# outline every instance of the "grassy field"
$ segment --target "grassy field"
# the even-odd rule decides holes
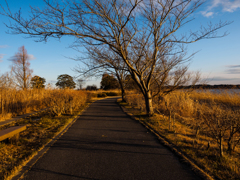
[[[145,123],[170,142],[199,165],[200,167],[214,176],[223,179],[240,179],[240,139],[240,115],[239,111],[240,105],[240,98],[239,94],[231,94],[224,92],[220,94],[215,94],[208,91],[195,91],[191,92],[177,91],[165,97],[163,101],[154,101],[155,116],[149,118],[145,116],[144,98],[140,94],[132,93],[127,95],[127,104],[122,104],[141,121]]]
[[[12,117],[19,115],[28,113],[45,108],[50,107],[52,112],[59,115],[66,111],[70,111],[82,105],[86,100],[88,96],[86,92],[67,89],[66,90],[48,89],[34,89],[24,90],[8,89],[0,88],[0,121],[3,121]]]
[[[180,151],[195,162],[203,169],[212,175],[224,179],[240,179],[240,161],[239,163],[240,153],[240,98],[239,94],[231,94],[227,93],[215,94],[208,91],[193,91],[191,92],[177,91],[167,95],[161,102],[155,97],[154,104],[155,115],[149,118],[145,116],[145,111],[144,100],[142,96],[134,92],[129,92],[126,98],[128,103],[122,103],[137,119],[145,123],[153,129]],[[60,131],[77,116],[86,105],[86,102],[95,99],[104,98],[108,96],[114,96],[121,95],[118,90],[112,91],[95,91],[57,90],[33,90],[23,91],[9,90],[11,91],[2,90],[1,99],[1,121],[10,117],[49,107],[48,111],[20,120],[11,124],[0,127],[0,131],[12,126],[27,125],[27,129],[9,140],[0,143],[0,179],[7,179],[20,169],[23,165]],[[4,95],[11,94],[8,96]]]
[[[19,120],[10,124],[0,127],[0,130],[6,129],[13,126],[26,125],[27,129],[19,134],[11,138],[4,141],[0,142],[0,179],[8,179],[16,172],[35,154],[58,133],[72,121],[86,106],[90,96],[87,92],[72,90],[42,90],[38,96],[36,92],[32,92],[30,90],[25,93],[29,95],[31,93],[33,97],[24,99],[24,98],[20,101],[21,98],[18,99],[19,106],[24,103],[27,99],[31,101],[28,105],[22,107],[26,110],[28,109],[30,111],[34,109],[29,106],[35,102],[38,104],[45,104],[45,106],[37,106],[38,108],[49,107],[49,110],[24,119]],[[18,114],[23,114],[28,111],[23,112],[19,111]],[[20,91],[20,95],[27,96]],[[10,114],[10,108],[6,109]],[[10,100],[9,103],[6,107],[10,107]],[[38,100],[34,99],[34,97],[38,97]],[[13,115],[15,114],[11,113]]]

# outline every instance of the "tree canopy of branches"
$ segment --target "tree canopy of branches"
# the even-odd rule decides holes
[[[133,90],[138,88],[137,84],[135,82],[132,78],[131,75],[127,75],[125,78],[125,88],[128,90]]]
[[[102,77],[101,84],[101,89],[108,90],[113,89],[117,89],[119,87],[118,80],[116,78],[115,79],[113,75],[110,75],[106,73],[104,73]]]
[[[108,52],[113,52],[117,56],[120,63],[125,65],[132,78],[137,84],[145,99],[146,109],[148,116],[153,114],[152,98],[158,94],[164,95],[172,91],[178,86],[191,81],[191,78],[187,72],[189,66],[183,64],[187,62],[190,58],[186,56],[186,49],[183,45],[196,42],[203,39],[221,37],[225,35],[218,36],[216,33],[217,30],[229,24],[229,22],[220,22],[216,25],[210,24],[205,27],[201,27],[198,31],[186,33],[182,35],[178,32],[182,27],[194,19],[193,15],[203,3],[203,0],[105,0],[87,0],[73,1],[67,0],[63,2],[44,0],[46,4],[45,9],[35,8],[31,7],[32,14],[28,18],[24,19],[21,15],[21,11],[16,13],[12,13],[9,8],[2,8],[1,14],[9,17],[16,23],[7,25],[12,31],[12,33],[30,35],[30,37],[36,37],[40,41],[47,41],[48,38],[60,38],[63,36],[74,36],[76,39],[76,44],[82,45],[87,48],[92,47],[104,50],[104,56]],[[154,82],[156,90],[151,91],[151,87]],[[165,88],[168,84],[172,85],[172,89]],[[107,63],[107,59],[102,59]]]
[[[72,59],[81,61],[81,62],[85,64],[85,68],[80,67],[82,66],[76,66],[75,71],[82,75],[86,77],[97,76],[101,76],[106,72],[113,75],[117,78],[118,82],[118,86],[121,90],[122,97],[122,101],[126,102],[125,97],[126,81],[125,79],[129,73],[126,66],[119,56],[115,53],[111,51],[104,51],[104,49],[92,46],[90,47],[86,47],[86,52],[83,53],[88,56],[87,57],[87,61],[86,62],[86,58],[76,57],[78,58],[72,58]],[[74,49],[78,51],[78,50],[75,46]]]
[[[59,75],[57,79],[58,80],[56,84],[56,86],[57,86],[62,89],[69,88],[71,89],[75,88],[76,84],[73,79],[73,77],[67,74],[61,74],[63,75]]]
[[[35,76],[31,78],[31,82],[32,88],[36,89],[40,89],[45,88],[45,85],[44,85],[46,81],[45,78],[43,78],[39,76]]]
[[[11,70],[14,76],[15,81],[18,87],[22,89],[26,89],[29,88],[30,84],[31,76],[33,71],[34,70],[30,69],[30,58],[28,54],[27,55],[27,51],[23,45],[22,47],[20,47],[18,52],[9,60],[12,61]]]

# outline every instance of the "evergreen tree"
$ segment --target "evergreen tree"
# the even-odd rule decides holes
[[[35,76],[31,78],[31,83],[30,81],[32,88],[42,89],[40,88],[45,88],[45,85],[44,85],[46,81],[45,78],[43,78],[39,76]]]
[[[113,77],[115,76],[111,75],[110,75],[106,73],[104,73],[102,77],[101,85],[101,89],[107,90],[111,89],[115,89],[119,87],[119,84],[117,79]]]
[[[69,88],[71,89],[75,88],[76,84],[73,79],[73,77],[67,74],[61,74],[63,75],[59,75],[57,79],[58,80],[56,84],[56,86],[57,86],[62,89]]]

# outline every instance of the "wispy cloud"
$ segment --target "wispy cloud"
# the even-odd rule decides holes
[[[208,6],[206,10],[201,12],[203,16],[208,17],[210,17],[214,15],[215,14],[213,10],[213,9],[217,7],[221,7],[223,12],[233,12],[237,10],[239,7],[240,9],[240,0],[212,0],[211,3],[212,4]]]
[[[233,78],[221,76],[215,76],[211,78],[208,78],[207,80],[207,84],[240,84],[240,78],[234,78],[233,76]]]
[[[240,65],[226,65],[226,67],[231,68],[240,68]]]
[[[214,77],[209,79],[211,81],[223,81],[221,82],[225,81],[226,82],[235,80],[239,80],[240,82],[240,78],[229,78],[217,76]]]
[[[240,65],[228,65],[226,66],[227,68],[226,72],[229,74],[240,74]]]
[[[0,54],[0,62],[2,62],[3,57],[7,54]]]
[[[0,45],[0,48],[6,48],[10,46],[7,45]]]
[[[34,55],[30,54],[28,54],[29,59],[32,60],[36,59],[36,57]]]

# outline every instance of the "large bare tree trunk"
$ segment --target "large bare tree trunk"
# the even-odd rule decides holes
[[[117,71],[116,74],[121,90],[122,98],[122,102],[126,102],[125,94],[126,96],[125,87],[122,79],[124,78],[120,78],[123,76],[120,77],[120,76]]]
[[[146,110],[148,116],[152,116],[154,114],[152,102],[152,96],[150,91],[148,91],[144,96],[145,100]]]
[[[126,97],[125,99],[126,93],[124,88],[121,88],[122,94],[122,102],[126,102]]]

